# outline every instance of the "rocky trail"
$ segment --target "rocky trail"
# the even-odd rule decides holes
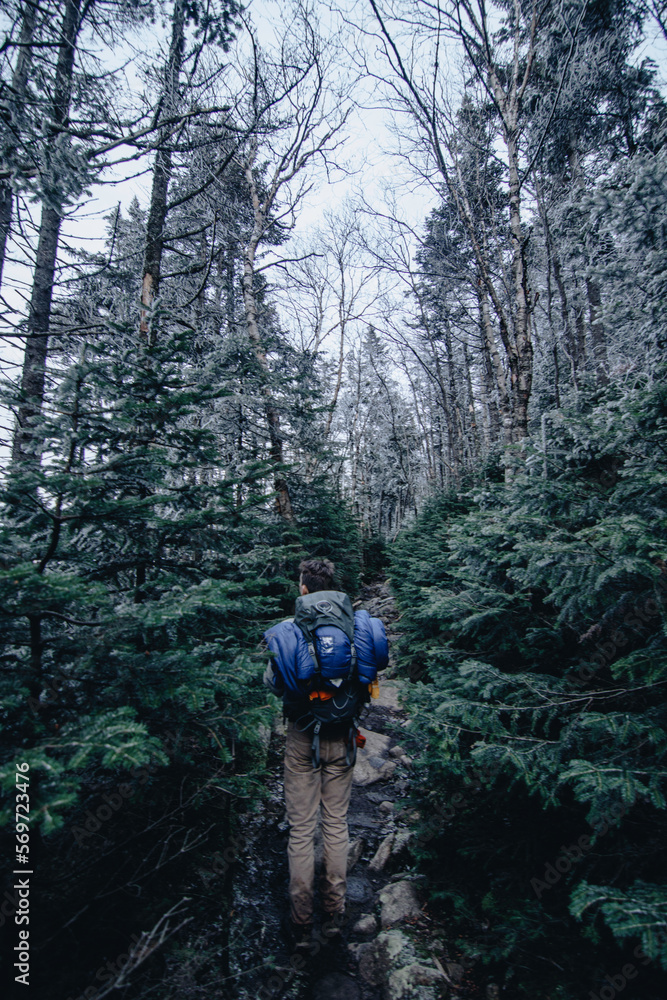
[[[393,674],[392,665],[380,680],[380,697],[370,703],[359,726],[366,739],[366,746],[358,752],[349,814],[350,846],[348,865],[347,916],[342,935],[335,943],[328,940],[317,923],[310,954],[293,953],[283,930],[287,911],[287,828],[282,791],[282,758],[284,739],[282,724],[275,727],[269,742],[270,789],[268,802],[243,832],[244,848],[236,871],[229,962],[230,979],[235,980],[234,996],[267,1000],[393,1000],[484,997],[472,984],[469,969],[473,962],[449,953],[441,930],[427,913],[409,848],[412,835],[406,795],[409,788],[411,761],[400,743],[407,717],[399,702],[403,681]],[[398,614],[386,583],[365,587],[357,604],[385,621],[391,644],[398,627]],[[498,996],[487,988],[486,997]]]

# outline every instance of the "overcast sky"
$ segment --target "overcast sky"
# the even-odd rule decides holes
[[[301,241],[324,220],[324,213],[334,211],[362,191],[367,201],[381,206],[389,189],[404,218],[416,228],[420,227],[434,201],[434,191],[416,180],[405,162],[391,153],[393,142],[389,114],[380,108],[380,96],[371,80],[361,80],[354,93],[359,102],[349,120],[346,143],[338,158],[346,171],[328,176],[320,171],[297,219],[295,238]],[[81,247],[90,251],[103,248],[105,233],[104,218],[119,202],[124,210],[135,196],[144,207],[148,204],[151,183],[150,162],[145,162],[146,174],[123,180],[136,169],[136,164],[127,165],[117,171],[116,177],[106,176],[107,184],[95,187],[90,198],[76,210],[64,224],[61,244],[63,260],[67,260],[67,247]],[[276,0],[254,0],[248,8],[261,43],[269,48],[280,35],[284,6]],[[4,294],[19,314],[24,307],[31,276],[29,268],[14,262],[7,265]],[[134,41],[134,52],[158,65],[162,62],[164,39],[168,37],[168,24],[146,28]],[[658,63],[661,87],[665,93],[667,77],[667,46],[656,26],[635,56],[637,62],[649,55]],[[330,31],[348,53],[356,40],[342,22],[339,13],[321,2],[316,7],[325,32]],[[6,375],[17,377],[23,350],[16,340],[1,342],[3,367]],[[120,63],[129,59],[126,74],[128,90],[141,86],[130,47],[111,56]],[[348,0],[348,13],[355,18],[363,17],[368,8],[364,3]],[[355,71],[350,57],[346,64],[343,51],[339,73],[351,79]],[[29,210],[38,217],[40,207],[34,204]],[[452,52],[449,57],[456,63],[458,54]]]

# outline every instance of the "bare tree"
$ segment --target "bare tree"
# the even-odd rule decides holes
[[[325,212],[325,223],[311,235],[299,259],[287,265],[289,283],[283,294],[284,301],[300,333],[302,349],[317,354],[329,338],[337,337],[337,344],[333,383],[324,431],[324,439],[329,437],[343,381],[345,355],[351,338],[360,333],[359,325],[372,315],[378,297],[377,278],[380,269],[377,260],[367,251],[359,206],[347,203],[339,213]]]
[[[283,473],[284,449],[280,413],[271,384],[271,372],[263,337],[256,282],[259,249],[272,233],[289,232],[296,211],[311,186],[307,170],[318,161],[328,167],[332,155],[342,142],[342,133],[350,111],[341,93],[334,90],[331,50],[326,53],[311,11],[299,5],[285,27],[278,61],[270,60],[255,43],[253,108],[256,116],[260,103],[272,107],[264,133],[253,138],[238,156],[238,163],[244,174],[253,209],[253,220],[243,248],[242,289],[247,332],[263,378],[262,392],[270,445],[269,456],[273,468],[278,512],[288,523],[294,519],[287,481]]]
[[[386,10],[378,0],[369,0],[375,27],[372,33],[390,70],[387,84],[392,107],[411,123],[400,133],[420,159],[431,184],[438,175],[456,207],[470,242],[482,291],[479,308],[492,363],[495,356],[489,337],[497,338],[508,372],[507,395],[499,384],[507,444],[518,443],[528,434],[528,406],[532,388],[533,350],[530,316],[534,303],[527,271],[526,250],[529,234],[525,224],[525,184],[531,166],[524,136],[526,119],[523,110],[534,66],[539,37],[550,12],[549,0],[525,6],[516,0],[507,8],[491,10],[483,0],[449,0],[445,3],[414,3],[399,9]],[[460,127],[448,93],[448,67],[444,48],[454,42],[463,54],[467,69],[495,116],[504,150],[498,161],[502,165],[507,202],[507,268],[497,265],[463,172],[459,145]],[[574,36],[581,18],[568,28]],[[533,144],[530,153],[534,159],[538,151]],[[496,22],[502,23],[502,32],[495,31]],[[512,475],[512,462],[508,463],[507,474]]]

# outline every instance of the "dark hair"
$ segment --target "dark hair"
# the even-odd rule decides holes
[[[335,566],[329,559],[309,559],[301,562],[299,567],[301,583],[305,585],[309,593],[321,590],[329,590],[333,589],[333,579],[335,571]]]

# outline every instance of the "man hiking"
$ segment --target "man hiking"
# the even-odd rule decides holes
[[[387,640],[382,622],[363,611],[354,612],[348,596],[333,589],[335,567],[329,559],[307,559],[300,564],[299,593],[294,618],[280,623],[265,632],[266,643],[275,657],[264,673],[264,683],[283,700],[283,714],[287,721],[284,766],[284,787],[287,816],[290,830],[288,847],[291,936],[298,947],[307,947],[313,934],[314,842],[320,808],[324,852],[321,891],[321,901],[330,937],[339,932],[345,910],[346,876],[349,841],[347,819],[357,742],[356,718],[380,669],[387,665]]]

